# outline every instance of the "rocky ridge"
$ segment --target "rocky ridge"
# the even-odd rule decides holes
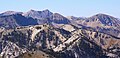
[[[40,58],[119,58],[120,56],[120,20],[117,18],[104,14],[98,14],[87,18],[70,16],[71,17],[66,17],[58,13],[53,13],[48,10],[39,11],[31,10],[25,13],[22,12],[8,11],[0,14],[0,54],[2,58],[17,58],[15,57],[22,58],[35,58],[33,57]]]
[[[78,28],[78,29],[71,25],[74,29],[75,30],[70,31],[66,29],[60,28],[56,28],[50,25],[37,25],[35,26],[30,26],[22,27],[18,29],[11,30],[7,30],[3,31],[0,33],[2,37],[1,38],[0,43],[1,47],[0,49],[2,58],[3,57],[10,57],[12,58],[17,57],[21,57],[17,55],[23,55],[29,52],[34,53],[30,55],[33,55],[37,49],[37,51],[41,51],[44,53],[42,54],[49,55],[46,57],[53,57],[58,58],[56,57],[64,58],[68,57],[73,58],[84,58],[82,57],[89,58],[94,58],[99,57],[97,58],[106,57],[120,57],[120,53],[119,55],[120,49],[120,42],[119,38],[117,38],[108,34],[98,32],[94,31],[92,31],[81,29]],[[37,34],[34,35],[34,38],[32,38],[32,35],[35,30],[33,29],[40,30]]]

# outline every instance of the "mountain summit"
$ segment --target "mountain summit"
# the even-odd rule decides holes
[[[47,9],[46,10],[40,11],[31,10],[23,14],[24,16],[29,17],[36,18],[37,19],[41,19],[50,17],[53,13],[51,12]]]
[[[117,21],[120,21],[118,19],[108,15],[104,14],[98,14],[96,15],[95,15],[91,17],[90,16],[90,20],[96,21],[100,21],[102,24],[110,26],[118,26],[116,25]]]
[[[12,15],[15,14],[13,15],[18,14],[22,14],[22,12],[18,12],[12,11],[7,11],[0,14],[2,16],[8,15]]]
[[[10,28],[14,28],[20,26],[26,26],[40,24],[55,24],[53,23],[58,24],[70,24],[74,25],[78,27],[82,27],[86,29],[90,28],[88,27],[95,29],[93,30],[99,31],[105,33],[111,34],[117,36],[119,35],[120,29],[120,20],[117,18],[113,17],[109,15],[103,14],[97,14],[93,16],[87,18],[79,17],[70,16],[72,17],[66,17],[58,13],[53,13],[47,9],[42,11],[31,10],[27,12],[24,13],[22,12],[8,11],[0,14],[0,23],[1,21],[0,27],[4,27],[9,29]]]

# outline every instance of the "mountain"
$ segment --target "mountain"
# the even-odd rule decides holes
[[[70,22],[70,20],[69,20],[65,17],[57,13],[55,13],[51,16],[53,17],[49,19],[54,23],[61,24],[69,24]]]
[[[120,32],[120,20],[117,18],[113,17],[109,15],[103,14],[96,14],[96,15],[86,18],[71,18],[72,24],[77,25],[78,28],[79,24],[81,27],[81,25],[85,26],[86,29],[90,28],[88,27],[92,28],[97,31],[109,34],[116,36],[118,36]]]
[[[109,15],[103,14],[97,14],[90,17],[76,17],[72,16],[66,17],[58,13],[53,13],[48,10],[39,11],[31,10],[25,13],[23,12],[8,11],[0,14],[0,58],[43,58],[120,58],[120,21],[119,19]]]
[[[25,13],[12,11],[7,11],[3,13],[0,14],[0,23],[1,21],[0,27],[4,27],[9,29],[10,28],[14,28],[20,26],[37,25],[35,24],[46,24],[44,23],[50,24],[54,23],[61,24],[67,24],[71,22],[68,20],[68,19],[61,15],[57,13],[54,13],[54,14],[48,10],[39,11],[31,10]]]
[[[0,41],[0,46],[1,56],[6,58],[7,57],[13,58],[16,57],[39,57],[37,58],[41,57],[39,56],[40,54],[42,58],[43,57],[56,58],[107,58],[112,57],[119,58],[120,52],[119,54],[120,48],[120,38],[117,38],[113,36],[103,33],[92,31],[81,29],[75,27],[71,25],[67,25],[66,28],[65,26],[61,28],[57,28],[53,26],[49,25],[36,25],[34,26],[28,26],[17,29],[4,30],[1,32],[0,33],[1,38]],[[65,29],[69,27],[67,26],[71,27],[70,26],[74,29],[71,31],[68,30],[70,29]]]
[[[104,14],[99,14],[95,15],[87,19],[86,22],[95,22],[99,24],[103,24],[103,26],[109,27],[108,28],[112,26],[115,27],[120,28],[120,21],[118,19],[108,15]],[[93,24],[93,26],[94,26],[94,25]],[[99,26],[99,25],[98,24],[98,26]]]
[[[63,16],[57,13],[53,13],[49,11],[48,9],[41,11],[30,10],[30,11],[28,11],[28,12],[23,14],[23,16],[25,16],[25,17],[32,17],[32,18],[35,18],[38,19],[39,24],[43,23],[44,24],[44,23],[51,23],[51,22],[58,23],[58,24],[66,24],[66,23],[69,23],[69,20]],[[41,22],[41,21],[43,21]],[[43,22],[45,22],[43,23]]]
[[[18,12],[12,11],[7,11],[2,13],[1,12],[0,16],[10,15],[17,14],[22,14],[22,12]]]
[[[77,21],[79,21],[75,23],[84,24],[85,26],[94,27],[99,27],[112,28],[112,27],[116,29],[119,29],[120,27],[120,20],[117,18],[113,17],[109,15],[103,14],[96,14],[96,15],[86,18],[84,18],[80,17],[82,18],[71,16],[73,17],[69,17],[68,19]]]
[[[3,13],[0,14],[1,19],[0,23],[1,21],[0,26],[2,28],[7,28],[7,29],[11,28],[15,28],[19,26],[26,26],[40,24],[45,24],[56,25],[56,27],[59,23],[59,25],[62,24],[71,24],[77,27],[83,27],[84,29],[88,29],[90,28],[96,31],[102,32],[108,34],[118,37],[120,37],[120,20],[117,18],[113,17],[109,15],[103,14],[97,14],[93,16],[86,18],[88,17],[76,17],[72,16],[66,17],[58,13],[54,13],[50,12],[47,8],[46,10],[40,11],[31,10],[27,12],[23,13],[24,12],[7,11]]]
[[[54,13],[50,12],[47,8],[46,10],[40,11],[31,10],[25,13],[23,13],[23,16],[30,17],[38,19],[43,19],[48,18]]]
[[[0,27],[3,27],[9,29],[10,28],[14,28],[20,26],[24,26],[33,25],[37,25],[38,23],[36,22],[38,21],[32,18],[27,18],[23,16],[20,14],[11,14],[13,15],[8,15],[0,16],[0,20],[1,24],[0,22]]]
[[[114,35],[118,35],[120,32],[120,20],[118,20],[118,19],[108,15],[104,14],[98,14],[89,18],[87,19],[89,20],[85,20],[89,22],[90,20],[90,23],[88,23],[88,26],[92,25],[91,26],[91,27],[95,27],[97,29],[102,31],[100,32],[102,32]],[[111,31],[109,31],[107,32],[108,29],[109,30]],[[92,23],[93,22],[95,23]],[[105,30],[105,31],[104,32],[104,30]],[[106,29],[107,29],[107,30],[106,30]]]

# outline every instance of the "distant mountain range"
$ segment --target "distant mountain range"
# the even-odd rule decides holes
[[[118,36],[120,32],[120,20],[117,18],[104,14],[97,14],[93,16],[87,18],[77,17],[72,16],[66,17],[63,16],[57,13],[54,13],[50,12],[47,8],[46,10],[40,11],[31,10],[25,13],[22,12],[8,11],[5,12],[0,14],[0,27],[3,27],[7,29],[12,28],[18,27],[21,26],[37,25],[40,24],[71,24],[77,26],[77,27],[82,26],[86,28],[92,28],[96,30],[97,31],[98,31],[114,35],[114,36]]]
[[[6,12],[0,14],[0,55],[4,58],[8,57],[9,58],[16,58],[14,57],[23,58],[34,58],[34,56],[38,58],[119,58],[120,56],[120,19],[106,14],[97,14],[90,17],[86,17],[64,16],[58,13],[56,13],[50,12],[47,8],[46,10],[40,11],[31,10],[27,12],[23,13],[25,12],[6,11]]]

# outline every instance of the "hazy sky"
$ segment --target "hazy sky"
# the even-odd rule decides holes
[[[31,10],[29,9],[40,10],[48,9],[53,12],[57,12],[65,16],[70,16],[70,15],[74,16],[78,16],[82,17],[83,16],[85,17],[93,15],[99,13],[103,13],[107,14],[120,18],[120,0],[1,0],[0,3],[0,12],[1,12],[9,10],[17,11],[21,11],[25,12]]]

